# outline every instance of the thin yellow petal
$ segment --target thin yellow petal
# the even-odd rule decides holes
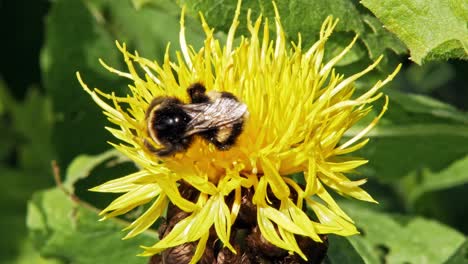
[[[168,203],[167,197],[162,193],[157,199],[145,213],[139,217],[123,230],[132,230],[122,239],[128,239],[138,235],[145,231],[163,214],[167,207]]]
[[[218,199],[214,203],[213,209],[214,213],[214,224],[216,232],[218,236],[225,246],[229,248],[233,253],[236,253],[235,249],[232,246],[229,241],[230,239],[231,227],[232,223],[231,222],[231,218],[229,209],[225,203],[224,197],[218,195]]]

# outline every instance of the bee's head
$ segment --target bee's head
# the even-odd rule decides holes
[[[150,134],[153,138],[156,141],[163,144],[168,143],[176,143],[182,140],[185,134],[187,126],[191,118],[184,110],[179,102],[171,101],[167,101],[163,102],[152,109],[152,113],[149,115],[148,126],[149,131],[150,129]]]

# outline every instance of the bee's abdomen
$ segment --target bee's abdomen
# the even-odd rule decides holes
[[[200,133],[201,136],[213,144],[214,144],[217,149],[222,150],[227,150],[234,145],[237,139],[242,132],[243,126],[243,121],[234,124],[212,129],[202,133]]]

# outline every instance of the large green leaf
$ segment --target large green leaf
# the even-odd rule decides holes
[[[464,244],[460,246],[456,253],[451,256],[444,264],[459,264],[468,263],[468,240],[466,240]]]
[[[406,203],[407,208],[414,212],[423,214],[436,219],[459,229],[464,232],[468,232],[468,225],[466,221],[468,214],[466,207],[468,200],[468,196],[465,195],[468,190],[468,154],[463,158],[456,161],[446,168],[439,171],[432,171],[426,168],[409,174],[399,183],[401,196]]]
[[[117,220],[111,220],[100,222],[96,211],[89,206],[74,200],[60,189],[56,188],[35,194],[28,206],[28,216],[27,223],[33,240],[43,256],[62,260],[66,263],[94,264],[99,263],[124,263],[128,264],[137,263],[147,263],[149,259],[136,256],[140,252],[139,245],[149,245],[155,241],[157,234],[150,232],[146,232],[135,238],[122,241],[121,229],[125,227],[125,223]]]
[[[95,181],[101,182],[126,172],[121,166],[122,161],[129,161],[122,158],[117,151],[112,150],[96,155],[81,155],[74,159],[66,171],[65,181],[58,181],[58,187],[36,193],[28,206],[28,226],[34,243],[39,250],[42,256],[74,263],[147,263],[148,259],[135,256],[141,252],[140,245],[149,245],[157,241],[157,234],[153,231],[147,231],[136,238],[125,241],[121,240],[124,235],[122,229],[130,224],[122,219],[112,219],[100,223],[96,204],[103,206],[109,201],[101,201],[106,199],[90,199],[88,188],[93,187],[82,183],[91,178]],[[109,199],[114,196],[105,194]],[[92,207],[87,201],[93,201]],[[134,168],[130,162],[125,163]],[[139,213],[137,212],[132,216],[134,217]]]
[[[464,185],[468,183],[468,155],[463,158],[455,162],[445,169],[438,172],[434,172],[427,169],[424,169],[416,175],[413,174],[406,178],[404,186],[409,200],[412,204],[416,203],[418,199],[421,199],[423,195],[429,193]]]
[[[103,208],[119,195],[115,194],[90,192],[89,189],[105,182],[109,180],[124,176],[134,172],[137,169],[133,163],[127,158],[114,149],[112,149],[96,155],[79,155],[71,162],[66,171],[66,175],[62,185],[63,188],[69,193],[77,196],[81,199],[92,204],[96,207]],[[134,214],[131,218],[136,216]]]
[[[329,247],[327,253],[327,258],[329,263],[336,264],[363,264],[365,263],[362,257],[349,241],[345,238],[339,236],[331,235],[328,237],[329,241]]]
[[[64,262],[58,259],[45,258],[41,257],[39,253],[34,247],[31,240],[26,238],[22,241],[24,242],[18,246],[20,254],[15,258],[13,262],[1,262],[4,264],[32,264],[30,263],[39,264],[63,264]]]
[[[68,168],[66,175],[66,179],[63,185],[67,190],[67,191],[71,193],[75,193],[75,185],[78,181],[87,177],[90,175],[91,171],[97,167],[105,161],[111,159],[115,159],[120,156],[118,150],[110,150],[100,154],[94,156],[88,155],[81,155],[74,159]]]
[[[355,34],[359,34],[361,38],[357,45],[353,49],[340,63],[340,65],[349,65],[376,58],[382,54],[403,54],[406,50],[403,44],[394,36],[383,28],[381,23],[374,17],[370,15],[352,0],[312,1],[295,0],[291,1],[275,1],[278,7],[284,29],[289,40],[297,41],[299,31],[305,46],[311,45],[317,39],[322,23],[327,16],[332,15],[340,20],[335,33],[328,44],[329,56],[339,53],[351,40]],[[182,0],[180,4],[185,4],[193,14],[203,13],[209,25],[221,31],[227,32],[232,22],[237,1],[223,0],[219,1],[211,0]],[[274,19],[274,11],[272,1],[263,0],[261,1],[243,1],[240,19],[239,32],[246,34],[246,17],[248,8],[252,10],[252,19],[256,19],[261,12],[264,17],[268,17],[271,23]],[[274,29],[273,23],[271,28]]]
[[[417,63],[422,64],[428,61],[435,60],[446,60],[452,58],[468,59],[468,4],[466,0],[450,0],[446,1],[434,0],[425,1],[409,0],[392,0],[388,1],[370,0],[362,0],[361,3],[371,10],[384,24],[389,30],[393,32],[409,47],[411,54],[411,59]]]
[[[366,263],[418,263],[437,264],[442,263],[452,256],[465,240],[465,237],[460,233],[446,226],[435,221],[426,219],[419,217],[408,217],[379,212],[352,203],[346,202],[344,207],[353,219],[361,232],[361,235],[353,236],[348,238],[351,243],[366,261]]]

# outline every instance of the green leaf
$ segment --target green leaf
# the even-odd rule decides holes
[[[19,166],[24,169],[37,170],[44,172],[50,171],[50,162],[54,155],[51,143],[51,133],[53,121],[50,98],[40,94],[37,87],[31,87],[27,92],[23,101],[17,101],[10,95],[8,89],[0,82],[0,102],[3,106],[3,112],[0,112],[0,117],[3,117],[0,123],[0,142],[2,146],[0,153],[0,158],[9,154],[14,148],[17,152]]]
[[[57,259],[69,263],[147,263],[148,259],[135,256],[141,252],[140,245],[146,245],[154,243],[157,239],[157,234],[149,230],[134,239],[122,241],[123,234],[122,229],[131,223],[117,218],[100,222],[97,208],[89,206],[85,201],[92,201],[93,205],[102,205],[108,203],[108,198],[112,199],[113,195],[99,196],[92,196],[88,190],[90,181],[102,181],[125,173],[126,167],[122,167],[121,163],[128,160],[123,158],[116,150],[110,150],[101,154],[92,156],[88,155],[80,155],[71,163],[66,173],[66,180],[57,187],[52,189],[36,193],[28,206],[27,224],[31,234],[32,240],[43,257]],[[142,211],[135,210],[124,219],[136,218]],[[131,162],[126,162],[125,164],[135,169]],[[88,177],[92,173],[96,177]],[[101,170],[106,171],[101,174]]]
[[[313,1],[304,1],[296,0],[292,1],[276,1],[287,39],[297,42],[299,31],[305,47],[317,40],[322,23],[327,16],[332,15],[340,20],[335,32],[328,45],[329,56],[335,55],[348,45],[355,34],[360,34],[360,41],[340,63],[341,66],[350,65],[361,60],[375,59],[383,53],[390,51],[391,53],[402,54],[406,52],[404,45],[394,36],[383,28],[381,23],[374,17],[370,16],[351,0]],[[237,1],[193,0],[183,0],[180,5],[185,4],[194,16],[200,11],[205,16],[209,25],[217,30],[227,32],[232,22]],[[256,19],[260,13],[269,18],[270,28],[274,31],[274,11],[272,1],[264,0],[260,1],[243,1],[240,18],[239,33],[248,35],[245,22],[248,8],[252,9],[252,20]]]
[[[468,197],[465,195],[468,190],[468,154],[465,157],[452,163],[450,166],[440,171],[432,171],[426,168],[414,172],[407,175],[399,184],[401,196],[406,203],[406,207],[414,212],[426,215],[457,228],[464,232],[468,231],[468,226],[466,220],[468,213],[465,206],[468,201]]]
[[[347,202],[344,207],[356,223],[362,235],[354,236],[348,238],[362,256],[366,256],[366,263],[378,263],[377,260],[382,263],[420,263],[437,264],[442,263],[450,257],[465,240],[465,237],[460,233],[446,226],[435,221],[426,219],[419,217],[406,217],[390,214],[377,212],[367,208]]]
[[[10,95],[7,90],[6,84],[4,83],[3,79],[0,78],[0,115],[5,113],[7,110],[8,104],[10,104],[12,100],[12,99]]]
[[[438,119],[445,123],[453,123],[463,125],[468,125],[468,114],[461,112],[451,105],[432,98],[427,96],[415,94],[403,94],[403,93],[391,90],[388,90],[387,93],[392,99],[397,102],[398,106],[402,108],[405,112],[415,114],[423,114],[430,117]]]
[[[59,189],[53,189],[36,193],[28,206],[28,213],[27,224],[34,242],[43,256],[62,260],[67,263],[93,264],[98,263],[124,263],[128,264],[147,263],[149,259],[136,256],[140,252],[139,245],[148,245],[156,240],[157,234],[148,231],[135,238],[122,241],[122,229],[127,225],[120,220],[108,220],[100,223],[97,211],[84,204],[72,199]]]
[[[115,150],[109,150],[100,154],[94,155],[81,155],[75,158],[67,169],[65,179],[61,187],[65,189],[67,193],[77,196],[82,200],[87,202],[98,208],[103,208],[119,196],[119,194],[102,193],[89,191],[90,189],[110,180],[118,178],[133,173],[137,170],[134,163],[124,156]],[[125,214],[124,219],[133,220],[141,214],[141,210],[136,210],[131,213]]]
[[[154,1],[152,0],[131,0],[132,3],[135,8],[136,9],[138,10],[139,9],[146,5],[150,4]]]
[[[328,240],[329,238],[329,247],[327,252],[327,256],[329,263],[334,264],[363,264],[365,263],[363,259],[350,242],[346,238],[338,236],[333,235],[329,235]]]
[[[26,229],[24,225],[25,209],[26,200],[30,194],[35,188],[36,180],[31,177],[31,181],[28,182],[29,175],[21,171],[0,167],[0,173],[2,181],[0,188],[0,206],[2,209],[2,215],[0,218],[0,232],[4,238],[0,240],[0,247],[4,253],[0,254],[0,263],[11,261],[16,257],[19,252],[19,247],[27,235]]]
[[[468,261],[468,240],[466,240],[464,244],[461,245],[455,254],[454,254],[443,264],[458,264],[467,263]]]
[[[468,155],[463,158],[455,162],[445,169],[438,172],[433,172],[427,169],[423,169],[420,173],[408,175],[403,185],[410,203],[414,203],[424,195],[428,193],[460,186],[468,183]]]
[[[433,171],[437,171],[446,167],[454,161],[463,157],[468,153],[468,118],[466,114],[459,111],[451,106],[425,96],[404,94],[397,91],[388,91],[390,98],[390,107],[379,125],[367,134],[371,139],[370,143],[356,154],[370,160],[369,164],[363,166],[361,171],[367,177],[374,178],[382,182],[393,182],[398,181],[403,177],[422,168],[427,168]],[[364,128],[373,117],[356,125],[344,135],[353,136]],[[380,111],[380,107],[376,106],[376,111]]]
[[[22,244],[18,246],[19,250],[19,254],[18,255],[11,264],[32,264],[30,263],[39,264],[63,264],[64,262],[58,259],[46,258],[41,257],[39,253],[34,247],[31,240],[25,238],[25,239]],[[8,262],[4,264],[8,264],[10,262]]]
[[[422,66],[416,64],[412,64],[404,71],[399,74],[397,81],[393,83],[392,87],[403,89],[407,91],[414,91],[420,93],[427,94],[442,89],[448,91],[456,89],[457,85],[453,85],[453,81],[457,79],[457,66],[449,62],[439,61],[437,62],[431,62],[427,63]],[[458,76],[460,80],[462,76]]]
[[[96,168],[97,166],[101,164],[105,161],[111,159],[115,159],[121,157],[117,150],[112,149],[101,154],[95,155],[94,156],[90,155],[81,155],[74,159],[67,169],[66,178],[63,185],[67,190],[68,192],[73,193],[75,188],[74,185],[79,180],[88,177],[92,169]]]
[[[12,119],[16,133],[21,136],[19,155],[21,166],[28,169],[37,170],[44,172],[50,172],[50,163],[54,155],[54,151],[52,147],[52,128],[53,124],[52,109],[50,98],[40,95],[37,88],[28,89],[25,100],[20,103],[16,103],[12,109]]]
[[[362,0],[361,3],[368,8],[382,21],[386,28],[393,32],[409,47],[412,60],[419,64],[434,60],[446,60],[452,58],[468,59],[468,29],[467,25],[468,17],[468,3],[464,0],[453,0],[447,1],[431,0],[427,1],[405,0],[392,0],[388,1],[368,0]]]
[[[2,118],[0,122],[0,145],[2,146],[0,149],[0,160],[2,161],[8,159],[16,144],[17,139],[17,135],[15,134],[13,126],[10,121],[6,118],[11,115],[11,109],[15,103],[14,100],[10,94],[6,85],[0,77],[0,117]]]
[[[107,181],[133,173],[136,169],[134,163],[130,162],[128,158],[119,153],[117,150],[111,149],[100,154],[94,155],[80,155],[73,160],[67,169],[65,179],[61,187],[65,189],[67,193],[77,196],[82,200],[87,202],[98,208],[104,208],[114,199],[119,196],[116,194],[106,194],[88,191],[89,189],[97,186]],[[133,220],[140,215],[141,211],[136,210],[135,212],[127,214],[123,217],[129,220]]]
[[[180,13],[180,9],[176,2],[171,0],[131,0],[132,3],[135,9],[139,10],[140,9],[149,7],[167,11],[171,13],[172,14],[178,14]]]

